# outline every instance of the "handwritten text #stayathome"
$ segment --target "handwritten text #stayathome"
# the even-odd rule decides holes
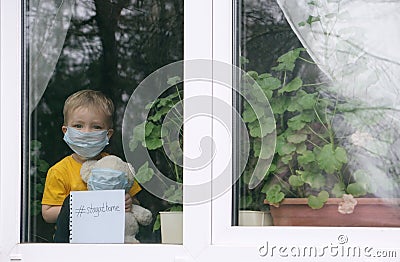
[[[110,205],[106,202],[99,206],[93,206],[93,204],[87,205],[89,206],[81,205],[75,209],[75,213],[76,217],[81,217],[85,215],[93,215],[93,217],[98,217],[103,214],[116,212],[120,212],[121,208],[119,205]]]

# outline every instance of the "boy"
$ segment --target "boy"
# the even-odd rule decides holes
[[[107,154],[102,151],[107,144],[113,133],[112,125],[114,110],[114,106],[112,101],[99,91],[87,90],[81,90],[71,95],[65,102],[63,111],[64,117],[64,123],[61,130],[64,134],[64,140],[75,153],[66,157],[50,168],[47,174],[42,201],[42,215],[45,221],[49,223],[55,223],[58,217],[64,201],[69,195],[70,191],[78,191],[87,190],[87,186],[82,180],[80,174],[80,169],[83,162],[89,159],[99,159]],[[125,196],[125,207],[126,211],[130,211],[134,197],[141,189],[139,185],[135,182],[129,192]]]

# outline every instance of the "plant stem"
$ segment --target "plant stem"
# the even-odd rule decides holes
[[[315,147],[319,148],[321,147],[310,140],[307,139],[306,141],[313,145]]]
[[[311,64],[317,64],[315,62],[304,58],[300,56],[298,57],[299,59]]]
[[[283,81],[282,86],[283,88],[286,84],[286,78],[287,74],[285,70],[284,72]]]
[[[332,127],[334,117],[332,117],[336,114],[338,99],[337,95],[336,97],[336,102],[335,100],[334,108],[331,120],[329,121],[328,121],[327,110],[325,110],[325,117],[327,120],[327,122],[326,120],[329,130],[329,135],[332,146],[332,151],[336,150],[335,149],[334,133]]]
[[[168,159],[168,158],[164,151],[163,152],[163,153],[165,157],[167,160],[171,160],[173,163],[174,164],[173,169],[174,169],[176,182],[181,183],[182,183],[182,179],[180,177],[178,167],[175,161],[170,159]],[[170,141],[168,137],[167,139],[169,144],[170,144],[171,141]],[[170,167],[171,169],[171,166],[169,163]],[[170,162],[168,161],[167,161],[168,163]]]
[[[178,168],[176,163],[174,163],[175,174],[176,176],[176,180],[178,183],[182,183],[184,181],[181,181],[181,177],[180,179]]]
[[[320,85],[327,84],[327,82],[321,82],[319,83],[307,84],[303,84],[304,87],[312,86],[316,86]]]
[[[327,140],[319,134],[312,129],[309,125],[307,125],[308,129],[315,135],[325,142],[328,143],[330,142]]]
[[[314,111],[319,121],[324,128],[328,131],[329,131],[328,127],[327,127],[320,117],[318,112],[314,106]]]
[[[181,102],[182,100],[182,96],[181,98],[180,92],[177,85],[175,85],[175,88],[178,94],[178,96],[180,100]]]

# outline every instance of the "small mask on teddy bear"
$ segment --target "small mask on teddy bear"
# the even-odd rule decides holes
[[[125,189],[127,192],[132,186],[134,181],[128,181],[128,179],[125,172],[113,169],[107,168],[93,168],[91,171],[91,175],[87,182],[87,186],[89,190],[106,190]]]
[[[127,193],[135,182],[134,179],[135,172],[133,168],[129,163],[123,161],[118,157],[113,155],[109,155],[97,160],[91,160],[85,161],[82,165],[80,172],[83,181],[87,183],[88,190],[109,190],[124,189]],[[152,220],[152,212],[138,205],[133,204],[130,212],[125,212],[125,243],[140,243],[136,238],[136,235],[139,231],[139,225],[145,226],[150,224]]]

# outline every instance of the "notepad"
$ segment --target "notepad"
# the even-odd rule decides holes
[[[70,193],[70,243],[124,243],[125,215],[125,190],[99,190],[97,191],[74,191]]]

